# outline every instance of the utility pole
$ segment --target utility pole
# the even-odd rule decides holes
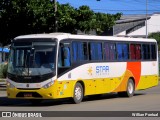
[[[147,14],[148,10],[148,0],[146,0],[146,38],[148,38],[148,32],[147,28],[148,30],[147,21],[147,16],[148,12]]]
[[[57,21],[58,23],[57,18],[57,2],[58,1],[54,0],[54,9],[55,17],[55,21],[54,26],[55,24],[54,29],[55,27],[55,32],[59,31],[58,30],[58,26]]]

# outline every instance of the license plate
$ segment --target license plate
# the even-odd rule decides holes
[[[32,93],[24,93],[24,97],[32,97]]]

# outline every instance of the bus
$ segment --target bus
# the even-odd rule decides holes
[[[79,35],[75,35],[66,33],[49,33],[47,34],[36,34],[19,36],[12,40],[10,51],[10,55],[8,65],[7,90],[7,94],[8,98],[23,99],[29,99],[31,102],[36,103],[39,101],[46,99],[50,99],[71,98],[74,103],[79,103],[83,100],[84,96],[95,95],[110,93],[118,93],[119,96],[132,97],[136,90],[141,90],[149,88],[158,85],[159,68],[158,67],[158,51],[156,39],[136,38],[117,37],[109,36]]]

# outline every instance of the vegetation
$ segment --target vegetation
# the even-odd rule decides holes
[[[10,40],[19,35],[29,34],[40,33],[45,33],[54,32],[55,24],[54,26],[55,20],[55,14],[56,14],[58,22],[58,31],[61,32],[76,33],[77,30],[80,30],[86,33],[91,30],[95,29],[98,34],[101,34],[104,30],[109,29],[114,25],[116,20],[120,18],[122,14],[118,13],[114,15],[109,14],[97,13],[93,12],[88,6],[82,6],[78,8],[74,8],[69,4],[62,4],[57,3],[58,9],[57,13],[54,13],[54,4],[53,0],[1,0],[0,5],[0,37],[3,46],[10,43]]]
[[[149,34],[148,38],[152,38],[156,39],[158,44],[158,48],[160,48],[160,32],[157,32]]]
[[[8,64],[7,63],[4,63],[0,64],[0,78],[6,78],[7,74],[7,68]]]

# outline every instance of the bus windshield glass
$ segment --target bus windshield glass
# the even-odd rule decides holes
[[[18,43],[13,43],[13,45],[11,47],[9,62],[8,67],[8,73],[15,75],[22,76],[34,76],[47,74],[56,72],[55,71],[56,57],[56,42],[34,42],[24,43],[20,43],[16,42]]]

